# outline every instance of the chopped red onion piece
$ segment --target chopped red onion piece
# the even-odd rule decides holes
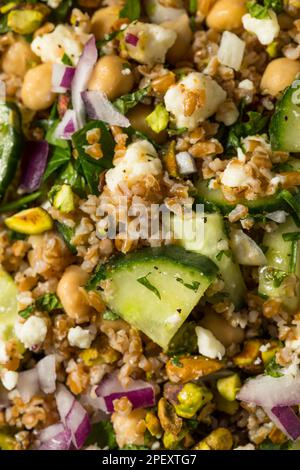
[[[38,189],[41,183],[42,179],[47,163],[48,156],[49,152],[49,146],[48,142],[44,141],[27,141],[25,145],[21,163],[21,180],[20,189],[25,193],[30,193]]]
[[[72,437],[72,441],[75,447],[79,449],[83,446],[88,436],[91,431],[91,425],[89,417],[86,411],[79,402],[75,400],[71,410],[66,418],[66,426],[71,432]]]
[[[103,397],[107,412],[111,414],[114,410],[113,401],[122,397],[127,397],[132,404],[134,408],[142,408],[152,406],[155,404],[155,398],[153,386],[149,383],[142,380],[137,380],[133,381],[126,388],[121,385],[116,373],[108,375],[104,378],[96,389],[96,393],[98,397]]]
[[[56,402],[58,411],[62,422],[65,423],[67,415],[69,414],[75,402],[75,398],[74,397],[68,390],[64,385],[60,384],[57,388],[56,397]]]
[[[40,387],[44,393],[49,394],[55,392],[56,386],[56,365],[55,356],[56,355],[52,354],[45,357],[38,362],[37,366],[38,376]]]
[[[92,35],[85,45],[83,52],[79,60],[72,83],[71,89],[72,95],[72,102],[73,108],[76,112],[77,122],[80,128],[84,126],[85,122],[85,109],[81,94],[87,87],[88,82],[94,66],[97,60],[97,50],[96,46],[95,37]]]
[[[278,406],[271,408],[264,408],[265,412],[274,423],[276,427],[282,431],[286,435],[291,439],[294,440],[298,439],[300,435],[300,420],[292,408],[288,406]]]
[[[125,42],[135,47],[137,44],[139,40],[138,36],[135,35],[131,33],[126,33],[125,38]]]
[[[259,375],[260,376],[247,380],[239,392],[237,396],[239,400],[270,408],[278,406],[292,406],[300,403],[300,377],[295,377],[291,375],[286,375],[276,378],[266,375]]]
[[[24,403],[28,403],[33,396],[40,394],[39,382],[38,377],[37,369],[35,368],[25,371],[19,373],[18,379],[17,388]]]
[[[72,136],[72,134],[78,130],[76,115],[75,111],[70,109],[66,111],[62,120],[58,125],[55,132],[55,135],[59,138],[66,140],[70,140]]]
[[[61,423],[57,423],[46,428],[41,431],[39,435],[39,438],[42,442],[38,450],[69,450],[71,445],[71,431],[67,428]]]
[[[99,91],[83,91],[82,96],[84,102],[87,115],[92,119],[100,120],[109,124],[110,125],[114,125],[126,128],[130,126],[130,121],[122,114],[117,110],[107,98],[105,94]]]
[[[75,73],[75,68],[73,67],[67,66],[63,64],[54,63],[52,69],[52,91],[58,93],[64,93],[71,88],[71,84]]]

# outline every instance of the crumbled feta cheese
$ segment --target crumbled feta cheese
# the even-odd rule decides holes
[[[47,324],[45,319],[38,317],[33,315],[27,319],[25,323],[16,322],[15,327],[15,332],[18,339],[23,343],[26,348],[30,348],[43,342],[46,337],[47,333]]]
[[[242,40],[235,34],[226,30],[223,34],[218,52],[218,59],[221,64],[231,68],[237,71],[240,70],[244,55],[246,43]]]
[[[199,353],[203,355],[212,359],[216,358],[220,359],[224,356],[225,352],[225,348],[221,342],[215,337],[211,331],[202,327],[198,326],[194,329],[197,335]]]
[[[165,59],[165,56],[168,50],[175,42],[177,35],[175,31],[153,24],[137,22],[131,24],[124,33],[125,39],[125,45],[129,55],[133,59],[143,64],[152,65],[156,63],[163,63]],[[138,38],[137,44],[135,45],[130,44],[126,39],[127,35],[134,36]]]
[[[62,2],[62,0],[44,0],[42,1],[46,1],[47,5],[51,8],[56,9]]]
[[[141,180],[148,175],[156,176],[162,173],[162,165],[155,149],[151,143],[146,140],[141,140],[129,145],[124,156],[115,167],[107,171],[106,176],[106,183],[109,189],[113,192],[117,187],[121,183],[133,184]]]
[[[237,121],[239,116],[239,112],[234,102],[232,101],[227,101],[219,108],[216,114],[216,120],[223,123],[227,126],[231,126],[232,125]]]
[[[254,89],[254,84],[251,80],[247,79],[243,79],[238,85],[238,88],[250,91],[253,91]]]
[[[161,4],[159,0],[146,0],[145,5],[146,11],[151,23],[159,24],[166,21],[172,21],[178,19],[182,15],[186,14],[186,10],[181,8],[167,7]]]
[[[179,82],[175,85],[171,86],[166,93],[164,99],[166,108],[174,117],[177,128],[186,127],[190,130],[196,128],[198,124],[214,114],[226,98],[226,92],[210,77],[198,72],[191,72]],[[187,110],[189,102],[194,106],[194,111]]]
[[[0,363],[4,364],[5,363],[9,360],[9,357],[6,351],[6,345],[5,341],[1,340],[0,341]]]
[[[18,380],[18,373],[14,371],[6,370],[5,369],[2,373],[1,380],[2,383],[5,388],[10,391],[14,389],[16,387]]]
[[[74,65],[76,65],[83,50],[83,45],[79,37],[70,26],[58,25],[53,32],[36,37],[31,43],[31,47],[34,53],[44,62],[60,63],[64,54],[67,54],[72,61]]]
[[[246,186],[252,182],[252,177],[248,175],[246,170],[246,166],[242,164],[239,160],[233,158],[228,164],[223,173],[221,177],[221,183],[226,186],[231,187],[242,187]]]
[[[272,10],[269,10],[268,14],[269,14],[268,18],[263,19],[259,19],[252,16],[248,13],[242,17],[243,26],[247,31],[252,33],[256,35],[259,41],[263,45],[267,45],[271,44],[278,35],[280,31],[280,27],[278,21],[276,13]]]
[[[76,327],[70,329],[68,333],[68,340],[70,345],[76,347],[83,349],[85,349],[89,348],[91,344],[93,339],[93,335],[91,334],[89,330],[81,328],[80,326],[76,326]]]

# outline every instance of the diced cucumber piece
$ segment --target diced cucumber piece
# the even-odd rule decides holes
[[[276,211],[284,208],[284,204],[282,200],[275,195],[256,199],[251,201],[244,199],[240,199],[234,204],[232,204],[225,199],[220,189],[210,189],[208,186],[208,181],[200,181],[196,184],[198,199],[198,201],[203,203],[208,210],[213,210],[217,208],[224,214],[228,214],[230,212],[235,208],[237,204],[241,204],[247,206],[250,213],[266,213]]]
[[[280,150],[290,152],[300,152],[300,141],[299,137],[300,129],[300,80],[295,80],[292,85],[285,90],[281,99],[277,103],[274,113],[271,120],[269,130],[271,143],[273,150]]]
[[[166,350],[170,341],[196,305],[208,287],[216,276],[218,270],[216,265],[207,257],[199,254],[189,252],[180,247],[174,246],[168,246],[157,248],[148,248],[122,256],[115,257],[108,263],[100,268],[96,276],[105,281],[104,297],[109,308],[120,316],[126,321],[143,332],[159,345]]]
[[[13,333],[13,327],[18,315],[17,302],[17,288],[11,277],[4,271],[0,267],[0,290],[1,294],[0,299],[0,339],[5,340],[9,339]]]
[[[274,298],[280,300],[287,309],[293,311],[300,305],[300,241],[285,241],[282,234],[289,233],[299,233],[300,230],[291,218],[287,222],[281,225],[273,233],[266,233],[263,239],[263,245],[266,249],[265,253],[267,260],[267,265],[261,268],[259,274],[259,292],[269,298]]]
[[[207,213],[204,218],[203,237],[202,241],[193,233],[189,233],[189,230],[199,230],[201,221],[193,227],[189,222],[182,228],[182,219],[175,215],[173,221],[173,229],[177,244],[188,250],[208,256],[218,266],[222,280],[224,281],[225,287],[224,291],[228,294],[230,298],[234,303],[236,307],[240,307],[243,303],[246,289],[239,265],[234,260],[231,252],[229,249],[229,243],[224,224],[223,216],[218,213]],[[203,218],[202,214],[197,214],[196,217]]]

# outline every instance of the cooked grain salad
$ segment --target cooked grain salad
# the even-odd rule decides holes
[[[300,427],[300,0],[0,0],[0,450],[100,450],[117,449],[264,450],[297,449]]]

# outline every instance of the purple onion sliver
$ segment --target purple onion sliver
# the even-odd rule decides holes
[[[89,417],[86,411],[80,403],[76,400],[75,400],[71,409],[66,418],[66,425],[68,429],[70,429],[72,436],[72,441],[74,445],[79,450],[83,445],[91,430],[91,426]]]
[[[137,44],[139,40],[139,38],[135,35],[131,33],[127,33],[125,36],[125,42],[135,47]]]
[[[65,71],[62,77],[62,79],[60,85],[62,87],[66,87],[64,88],[70,89],[75,72],[76,69],[74,67],[66,66]]]
[[[71,432],[69,429],[65,428],[62,431],[47,440],[43,442],[42,443],[38,450],[69,450],[71,445],[72,435],[71,437]]]
[[[300,435],[300,420],[292,408],[288,406],[281,407],[277,406],[271,409],[271,413],[277,418],[280,423],[282,427],[291,438],[295,441]]]
[[[66,134],[71,134],[75,132],[75,124],[73,119],[70,119],[67,123],[64,130]]]
[[[113,400],[119,399],[123,397],[127,397],[132,404],[133,408],[142,408],[154,406],[155,402],[153,388],[145,388],[139,390],[131,391],[125,392],[127,391],[116,393],[112,393],[111,395],[104,397],[105,402],[107,410],[110,414],[114,412]]]
[[[49,151],[49,146],[48,142],[44,141],[27,141],[25,144],[24,152],[23,152],[21,164],[21,181],[20,188],[23,192],[30,193],[38,189],[41,183],[44,172],[46,168]]]

